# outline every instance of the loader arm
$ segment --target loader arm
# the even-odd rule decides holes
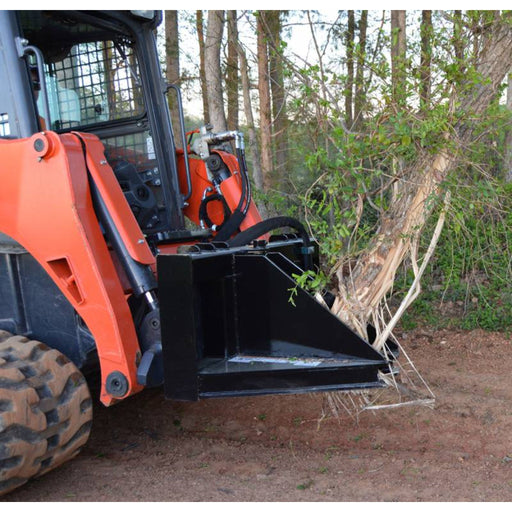
[[[92,147],[85,161],[82,145],[74,134],[58,135],[52,132],[34,134],[31,138],[0,142],[0,183],[0,230],[23,246],[41,265],[84,321],[95,339],[102,373],[101,401],[106,405],[143,389],[136,380],[136,365],[141,355],[132,317],[119,275],[121,270],[115,266],[96,217],[89,189],[88,168],[101,169],[104,181],[108,175],[115,180],[112,170],[102,163],[100,151],[101,143],[88,135],[88,145]],[[134,255],[150,263],[155,260],[148,248],[144,253],[139,242],[143,236],[124,200],[116,204],[111,203],[110,207],[121,219],[127,246],[139,251]],[[117,188],[104,186],[106,190],[115,193]],[[65,353],[67,347],[59,347]]]

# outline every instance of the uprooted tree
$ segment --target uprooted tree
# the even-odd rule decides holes
[[[443,193],[442,184],[459,163],[463,162],[476,134],[491,103],[496,100],[503,81],[512,65],[512,18],[509,14],[495,17],[482,27],[482,47],[474,57],[474,65],[461,75],[439,107],[445,116],[444,123],[440,123],[442,129],[438,131],[438,140],[436,146],[423,146],[420,141],[410,141],[416,145],[414,158],[403,163],[399,178],[393,183],[388,205],[381,215],[379,225],[365,251],[351,265],[350,277],[345,277],[341,269],[337,272],[339,287],[334,311],[361,330],[371,318],[378,325],[378,309],[383,299],[392,287],[397,268],[409,253],[415,260],[417,248],[416,242],[432,209],[434,200]]]
[[[325,240],[332,267],[331,278],[336,278],[336,298],[331,310],[365,338],[368,322],[377,326],[376,348],[381,348],[402,313],[419,292],[419,279],[432,253],[444,219],[444,210],[451,190],[445,185],[452,172],[464,166],[477,166],[475,144],[489,141],[504,81],[512,65],[512,13],[495,12],[468,12],[463,17],[440,12],[446,26],[437,32],[431,29],[431,16],[422,16],[426,22],[421,41],[422,64],[418,73],[415,52],[420,53],[420,48],[405,49],[405,22],[396,24],[390,35],[392,72],[377,58],[365,62],[367,74],[380,73],[381,83],[375,89],[371,80],[366,81],[366,111],[356,127],[335,121],[342,118],[335,107],[342,102],[324,84],[328,81],[320,68],[298,73],[311,94],[316,94],[317,115],[322,121],[329,144],[318,148],[311,161],[325,170],[311,188],[307,197],[310,222]],[[397,271],[407,259],[415,277],[400,306],[392,311],[387,307],[386,299],[393,287]],[[428,220],[435,213],[439,214],[439,221],[427,250],[420,254],[421,236]],[[436,76],[426,102],[425,77]],[[350,54],[359,50],[352,33]],[[376,39],[373,56],[379,51]],[[405,18],[403,12],[391,18]],[[446,25],[455,29],[447,34]],[[366,50],[368,60],[373,55]]]

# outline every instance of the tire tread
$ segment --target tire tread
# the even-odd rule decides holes
[[[0,495],[7,493],[25,483],[28,479],[40,476],[75,456],[88,440],[92,423],[92,402],[85,378],[72,362],[57,350],[51,349],[42,343],[22,336],[14,336],[0,329]]]

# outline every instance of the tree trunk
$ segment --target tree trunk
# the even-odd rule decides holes
[[[410,250],[412,242],[420,233],[431,211],[432,199],[440,194],[439,187],[461,157],[452,150],[432,155],[426,150],[408,170],[405,179],[399,181],[395,199],[381,218],[380,226],[367,250],[353,264],[348,277],[340,267],[337,273],[339,289],[332,311],[366,338],[366,326],[370,319],[376,319],[379,305],[393,285],[396,271]],[[467,121],[480,118],[495,97],[503,80],[512,66],[512,25],[509,17],[502,22],[496,22],[489,27],[484,47],[478,58],[476,71],[485,79],[477,83],[461,97],[452,97],[452,105],[457,104],[457,115],[465,114],[461,120],[453,123],[451,130],[447,130],[445,138],[458,142],[461,155],[466,145],[471,142],[474,123]]]
[[[248,135],[249,144],[248,144],[251,157],[251,170],[254,186],[258,191],[263,191],[263,175],[261,167],[261,163],[256,130],[252,108],[250,79],[248,65],[246,55],[239,41],[237,47],[240,66],[240,75],[243,95],[244,111],[247,123]],[[265,204],[261,202],[257,207],[263,219],[268,218],[268,213]]]
[[[361,13],[359,24],[359,44],[357,50],[357,69],[355,79],[354,116],[354,124],[357,131],[363,122],[363,109],[366,101],[365,94],[364,71],[366,56],[366,43],[367,35],[368,11],[364,10]]]
[[[238,54],[237,49],[238,43],[237,10],[229,10],[227,13],[228,35],[228,53],[226,71],[227,107],[228,112],[227,121],[228,130],[237,130],[239,127],[239,112],[238,91],[239,87],[238,70]]]
[[[172,10],[165,10],[165,33],[166,55],[166,82],[174,85],[179,85],[180,77],[179,44],[178,11]],[[179,133],[178,129],[180,121],[179,118],[179,113],[174,92],[170,90],[168,96],[169,107],[171,112],[171,118],[175,133]],[[181,141],[178,136],[174,143],[181,148]]]
[[[272,184],[272,175],[273,171],[272,160],[271,114],[271,104],[269,74],[268,43],[267,43],[265,26],[266,24],[265,16],[265,11],[260,11],[257,20],[257,43],[258,65],[258,83],[260,112],[261,162],[263,177],[263,186],[265,191],[271,190]]]
[[[506,181],[510,183],[512,180],[512,125],[509,125],[506,136],[505,142],[505,146],[504,167],[506,175]],[[511,69],[508,76],[507,98],[506,102],[506,106],[509,113],[512,118],[512,69]]]
[[[209,124],[209,115],[208,96],[206,82],[205,59],[205,51],[204,28],[203,12],[200,10],[196,10],[196,28],[198,36],[199,49],[200,67],[199,71],[203,105],[203,116],[205,124]]]
[[[282,55],[280,54],[282,22],[281,24],[281,11],[268,11],[266,17],[268,22],[269,48],[269,59],[270,79],[272,98],[273,135],[275,162],[275,168],[276,178],[274,182],[282,183],[282,178],[288,176],[288,140],[287,133],[288,123],[285,98],[284,75]]]
[[[400,104],[403,100],[400,89],[403,84],[405,73],[406,43],[406,10],[391,10],[391,52],[392,74],[392,94],[394,101]]]
[[[347,75],[347,79],[345,89],[345,122],[347,127],[351,130],[353,123],[353,98],[354,76],[354,56],[355,34],[355,18],[353,10],[348,10],[348,20],[347,29],[345,37]]]
[[[214,130],[219,132],[227,130],[227,125],[224,107],[221,64],[220,55],[224,23],[224,11],[212,10],[208,12],[207,31],[205,45],[205,63],[206,85],[209,109],[209,118]]]
[[[423,10],[420,29],[421,41],[420,83],[420,107],[424,109],[428,108],[430,102],[431,88],[431,55],[432,51],[431,47],[432,27],[432,12],[427,10]]]
[[[455,57],[458,65],[464,66],[464,42],[462,36],[462,13],[459,9],[454,11],[453,32],[453,44]]]
[[[103,48],[102,52],[105,69],[105,75],[107,78],[106,90],[107,94],[107,104],[111,115],[114,115],[115,106],[118,104],[116,96],[115,83],[115,77],[117,70],[117,68],[115,64],[116,60],[114,48],[111,45],[111,43],[103,43]]]

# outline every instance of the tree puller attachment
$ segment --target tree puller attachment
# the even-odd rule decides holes
[[[154,35],[162,14],[151,11],[1,11],[0,16],[0,314],[0,493],[7,491],[71,458],[87,440],[91,424],[91,400],[86,381],[99,373],[101,377],[100,401],[109,406],[147,387],[162,386],[168,399],[181,400],[276,393],[296,393],[380,387],[379,372],[389,372],[389,359],[357,335],[297,283],[294,277],[318,264],[317,247],[299,221],[285,216],[263,220],[252,198],[242,133],[235,131],[216,133],[207,126],[186,137],[180,91],[162,79]],[[180,122],[173,128],[168,106],[168,94],[176,101]],[[21,412],[29,407],[32,412],[28,420]],[[175,133],[180,139],[182,149],[176,148]],[[287,227],[288,234],[272,233]]]

